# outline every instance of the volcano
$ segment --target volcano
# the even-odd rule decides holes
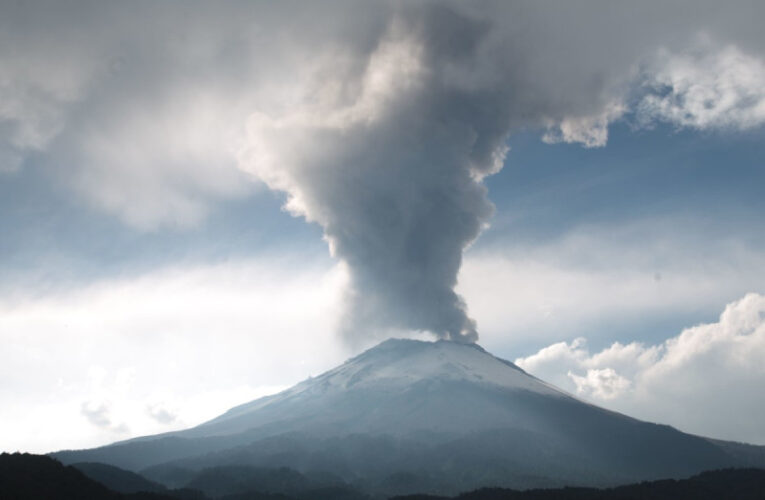
[[[446,341],[430,342],[390,339],[317,377],[304,381],[283,392],[235,407],[215,419],[188,430],[139,438],[89,450],[65,451],[52,454],[64,463],[101,462],[138,472],[172,487],[184,486],[184,479],[203,469],[234,466],[287,467],[302,474],[331,476],[373,494],[425,492],[448,494],[484,486],[523,488],[569,485],[605,486],[651,479],[686,477],[705,470],[746,466],[765,467],[765,447],[726,442],[683,433],[669,426],[645,422],[589,404],[526,373],[511,362],[493,356],[477,345]]]

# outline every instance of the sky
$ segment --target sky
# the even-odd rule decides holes
[[[758,22],[765,13],[758,2],[645,2],[639,6],[606,2],[221,2],[14,2],[0,1],[0,425],[0,450],[41,452],[85,447],[196,425],[236,405],[317,375],[388,336],[473,342],[587,401],[640,418],[710,437],[765,444],[765,231],[765,39]]]

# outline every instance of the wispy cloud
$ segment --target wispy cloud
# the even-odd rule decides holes
[[[349,354],[334,336],[344,278],[340,269],[299,268],[288,262],[276,259],[191,267],[175,267],[132,278],[127,277],[26,297],[0,296],[0,332],[4,341],[0,356],[0,441],[3,451],[23,450],[45,452],[58,448],[94,446],[122,438],[187,427],[216,416],[233,406],[273,392],[340,363]]]
[[[93,425],[101,429],[117,435],[129,435],[130,431],[129,427],[124,423],[113,423],[111,413],[111,405],[106,402],[101,402],[87,401],[82,403],[81,408],[81,414]]]
[[[164,404],[160,403],[158,404],[154,404],[146,406],[147,413],[156,421],[161,424],[166,425],[174,423],[178,418],[177,411],[168,409]]]
[[[464,295],[482,326],[482,343],[504,349],[533,348],[565,338],[584,336],[597,343],[630,337],[659,339],[667,335],[666,330],[654,331],[655,328],[666,328],[667,322],[676,328],[717,316],[720,306],[751,291],[764,292],[762,285],[765,281],[765,256],[757,242],[746,243],[735,237],[720,236],[710,240],[706,227],[684,217],[653,218],[572,228],[561,236],[535,244],[504,239],[469,253],[460,275],[459,291]]]
[[[111,426],[111,420],[109,416],[109,411],[108,406],[104,403],[83,402],[81,406],[81,413],[87,418],[89,422],[98,427],[103,428],[107,428]]]

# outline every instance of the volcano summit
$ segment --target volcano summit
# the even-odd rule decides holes
[[[495,357],[477,345],[447,341],[429,342],[393,339],[384,342],[336,368],[282,392],[235,407],[215,419],[188,430],[134,439],[91,450],[57,452],[54,456],[64,462],[102,462],[130,469],[173,487],[184,486],[184,479],[205,468],[237,466],[288,467],[304,474],[327,474],[370,493],[385,494],[416,492],[453,493],[483,486],[540,487],[567,485],[608,485],[660,478],[685,477],[704,470],[740,466],[765,466],[765,448],[724,442],[686,434],[668,426],[644,422],[588,404],[532,376],[510,362]]]

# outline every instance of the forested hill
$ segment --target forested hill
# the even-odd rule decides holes
[[[234,500],[379,500],[346,486],[313,488],[299,472],[282,469],[272,469],[281,473],[280,479],[249,481],[230,470],[208,469],[192,478],[193,488],[146,492],[117,493],[115,489],[130,489],[136,485],[163,488],[136,474],[111,467],[100,467],[96,464],[88,464],[84,472],[72,466],[65,466],[50,457],[18,453],[12,454],[2,453],[0,457],[0,500]],[[765,500],[765,469],[727,469],[702,473],[688,479],[652,481],[606,489],[580,488],[537,489],[524,491],[496,488],[485,488],[451,497],[424,495],[396,496],[389,500]],[[291,477],[298,478],[297,484],[280,484]],[[230,476],[235,481],[231,484],[220,482]],[[258,483],[262,488],[252,489]],[[99,477],[101,482],[92,478]]]
[[[411,495],[395,497],[391,500],[609,500],[765,500],[765,469],[726,469],[707,472],[682,480],[664,480],[645,482],[606,489],[584,488],[571,488],[541,489],[522,491],[498,488],[485,488],[461,494],[455,497],[441,497],[426,495]]]
[[[0,500],[202,500],[206,497],[200,493],[186,490],[170,490],[163,492],[137,492],[126,494],[117,493],[87,475],[73,466],[65,466],[50,457],[37,455],[17,453],[1,453],[0,458]]]

